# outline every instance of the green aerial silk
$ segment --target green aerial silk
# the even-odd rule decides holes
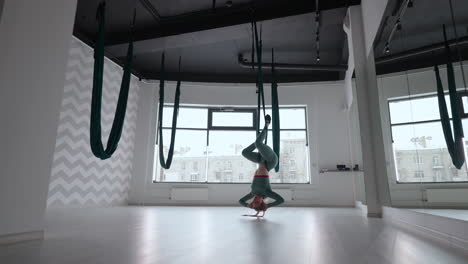
[[[266,116],[265,104],[264,93],[263,80],[262,57],[262,42],[258,35],[257,26],[256,22],[252,22],[252,29],[254,33],[254,37],[256,50],[257,60],[258,65],[257,72],[257,83],[256,83],[258,91],[257,102],[257,125],[256,129],[257,135],[258,136],[260,132],[260,109],[262,103],[263,109],[263,115]],[[266,135],[265,142],[267,142],[267,137]]]
[[[260,108],[262,103],[264,117],[266,116],[265,109],[265,104],[264,91],[263,80],[262,57],[262,43],[261,39],[259,39],[256,22],[252,22],[252,32],[254,32],[253,37],[255,44],[258,65],[257,78],[258,97],[257,98],[257,128],[256,126],[257,136],[260,132],[259,130],[260,124]],[[274,61],[274,53],[272,49],[272,82],[271,86],[272,98],[272,117],[273,145],[273,149],[279,159],[280,147],[280,130],[279,109],[278,94],[277,87],[278,87],[275,76]],[[275,167],[275,171],[278,172],[279,170],[279,161]],[[265,137],[265,144],[267,141],[267,134]]]
[[[279,160],[280,154],[280,121],[279,112],[278,91],[278,87],[275,76],[274,59],[274,51],[272,48],[272,69],[271,67],[272,73],[271,91],[272,97],[272,119],[273,145],[273,149]],[[275,171],[278,172],[279,170],[279,161],[275,167]]]
[[[105,31],[105,3],[101,3],[98,8],[97,14],[97,18],[99,22],[99,27],[97,41],[94,50],[94,55],[95,61],[94,66],[93,85],[91,106],[90,127],[90,143],[93,154],[97,157],[103,160],[110,158],[117,148],[122,132],[126,111],[130,84],[133,52],[133,42],[132,37],[130,40],[127,53],[118,101],[114,118],[106,149],[103,146],[101,136],[101,112],[102,94],[104,63],[104,53]]]
[[[463,142],[464,133],[461,118],[461,101],[457,92],[456,87],[454,71],[450,55],[450,48],[447,41],[445,26],[444,27],[444,37],[445,49],[447,57],[447,71],[449,95],[453,121],[453,132],[455,139],[453,138],[451,125],[445,98],[444,90],[439,71],[438,66],[435,66],[435,71],[437,83],[437,90],[439,109],[443,131],[448,151],[451,157],[453,165],[458,169],[461,169],[465,161]]]
[[[174,150],[176,131],[177,121],[179,108],[180,96],[180,88],[181,84],[180,75],[180,70],[181,60],[179,57],[179,80],[177,81],[177,85],[175,95],[175,100],[174,104],[172,124],[171,131],[171,137],[167,160],[166,161],[164,157],[163,140],[163,129],[162,131],[163,123],[164,95],[164,86],[165,82],[164,77],[165,70],[164,65],[165,57],[163,52],[161,63],[161,75],[160,79],[159,102],[158,123],[159,133],[159,159],[161,167],[165,169],[169,169],[172,163]]]

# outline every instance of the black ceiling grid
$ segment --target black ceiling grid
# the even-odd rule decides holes
[[[446,60],[443,45],[442,25],[445,24],[448,30],[448,36],[451,43],[455,46],[455,36],[451,21],[451,17],[448,0],[433,0],[429,1],[415,0],[409,1],[411,7],[406,10],[400,19],[401,27],[398,27],[392,38],[388,50],[386,47],[390,34],[398,20],[398,11],[402,5],[408,2],[407,0],[391,0],[384,19],[385,22],[382,27],[375,44],[374,49],[376,60],[376,67],[378,75],[391,73],[434,66],[436,64],[444,64]],[[468,9],[468,1],[464,0],[452,0],[454,8],[458,34],[460,39],[459,46],[462,59],[464,60],[468,59],[468,16],[465,14]],[[452,57],[458,61],[458,55],[454,47]],[[405,69],[401,68],[404,64]]]
[[[243,83],[255,82],[255,72],[242,66],[238,59],[240,54],[250,59],[251,42],[249,30],[253,9],[255,20],[261,21],[263,29],[263,39],[265,64],[269,62],[271,49],[275,48],[275,61],[284,65],[317,65],[342,67],[348,62],[343,60],[346,37],[341,25],[348,5],[360,4],[360,0],[319,0],[320,30],[320,50],[316,37],[316,1],[304,0],[287,1],[283,0],[248,0],[170,0],[107,0],[106,55],[118,64],[122,65],[127,47],[129,27],[132,19],[132,11],[136,6],[137,14],[135,36],[134,73],[139,77],[145,79],[159,79],[160,59],[163,50],[166,54],[166,67],[168,80],[174,80],[177,76],[177,61],[179,56],[183,57],[183,81]],[[99,1],[79,0],[75,20],[74,35],[89,45],[93,47],[97,29],[95,14]],[[286,67],[278,70],[278,82],[305,82],[341,80],[344,75],[338,71],[320,71],[307,69],[290,69]],[[270,71],[265,70],[265,81],[270,81]],[[320,56],[320,62],[316,62],[318,51]]]

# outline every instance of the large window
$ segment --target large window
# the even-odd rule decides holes
[[[463,182],[468,181],[468,175],[466,169],[466,163],[460,171],[454,167],[447,149],[441,125],[437,96],[434,95],[408,99],[389,100],[389,107],[394,157],[397,176],[397,182],[402,183],[429,182]],[[465,132],[465,136],[468,135],[468,119],[466,115],[468,105],[464,103],[464,112],[463,127]],[[446,96],[448,107],[450,110],[450,99]],[[468,146],[467,141],[464,141],[466,150]],[[463,102],[467,98],[463,95]]]
[[[180,107],[176,135],[173,163],[169,170],[164,169],[159,165],[158,145],[155,149],[155,159],[154,182],[224,183],[247,183],[251,181],[257,165],[245,159],[241,154],[243,149],[254,142],[256,137],[256,107],[206,107],[185,105]],[[306,108],[302,106],[280,106],[281,129],[280,156],[280,169],[278,173],[272,172],[270,174],[272,183],[309,183],[310,179],[308,171],[309,160],[308,155],[308,147],[306,119]],[[169,148],[173,106],[164,106],[163,129],[164,151],[166,157]],[[272,147],[272,134],[270,128],[268,136],[268,144]],[[265,121],[261,120],[260,125],[262,129]],[[271,114],[271,108],[267,108],[267,113]]]

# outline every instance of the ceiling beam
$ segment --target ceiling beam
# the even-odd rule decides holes
[[[255,83],[257,77],[255,73],[247,75],[245,74],[222,74],[202,73],[182,72],[184,73],[170,72],[165,72],[165,81],[175,81],[180,80],[184,82],[219,83]],[[278,83],[314,82],[331,81],[335,81],[340,80],[339,73],[327,71],[326,72],[322,72],[303,74],[304,73],[296,74],[280,74],[274,77]],[[148,73],[143,80],[150,82],[154,80],[158,80],[162,77],[157,73]],[[265,73],[264,78],[264,83],[271,83],[271,74]]]
[[[144,8],[150,13],[153,18],[156,24],[157,23],[159,26],[161,19],[161,17],[157,10],[152,3],[148,0],[139,0],[139,1]]]
[[[375,61],[377,65],[389,63],[400,63],[406,59],[417,56],[423,55],[445,49],[445,42],[441,42],[409,50],[394,54],[376,58]],[[458,46],[468,45],[468,37],[463,37],[457,40],[453,39],[454,40],[448,40],[447,42],[449,46],[453,46],[460,45]]]
[[[317,64],[299,64],[281,63],[275,62],[275,69],[281,70],[302,71],[322,71],[341,72],[345,72],[349,66],[346,64],[331,65]],[[254,64],[256,68],[259,64],[250,62],[244,58],[242,54],[239,54],[238,59],[238,63],[240,67],[249,69],[253,69]],[[268,68],[272,67],[272,64],[263,62],[262,65],[263,68]]]
[[[135,32],[134,40],[138,41],[147,40],[176,35],[218,28],[231,26],[248,23],[252,22],[252,10],[255,10],[253,16],[256,21],[272,20],[278,18],[315,12],[315,4],[309,0],[295,0],[286,2],[266,1],[257,1],[255,5],[248,3],[234,5],[231,7],[218,7],[215,13],[210,9],[179,15],[164,17],[159,16],[159,24],[149,30],[147,29]],[[360,0],[337,0],[333,1],[321,1],[320,8],[321,11],[325,10],[341,8],[351,5],[355,5],[360,4]],[[117,33],[109,36],[109,41],[107,45],[116,45],[128,42],[128,32],[126,31],[121,33]]]

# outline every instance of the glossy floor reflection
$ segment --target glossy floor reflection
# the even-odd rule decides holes
[[[410,209],[417,212],[429,214],[451,218],[466,221],[468,221],[468,210],[464,209]]]
[[[267,218],[260,220],[239,216],[249,211],[238,207],[115,207],[111,208],[79,209],[61,209],[49,210],[47,214],[47,226],[45,240],[0,247],[0,263],[15,264],[45,263],[50,264],[101,263],[105,264],[194,263],[241,263],[245,264],[306,263],[329,264],[340,263],[373,263],[377,264],[396,263],[400,264],[411,263],[442,263],[447,264],[468,263],[468,256],[385,224],[381,219],[366,219],[358,209],[318,208],[275,208],[267,213]]]

